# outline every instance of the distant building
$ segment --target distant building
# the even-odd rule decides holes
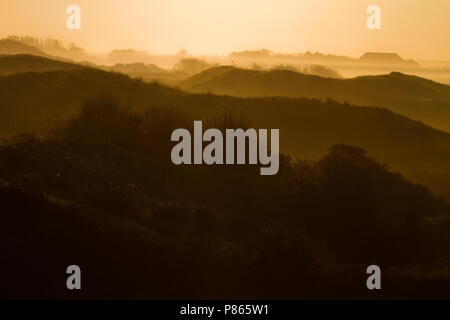
[[[394,53],[387,53],[367,52],[357,60],[361,63],[368,64],[373,64],[383,66],[399,66],[412,68],[416,67],[416,68],[421,66],[413,60],[406,60],[401,58],[398,54]]]

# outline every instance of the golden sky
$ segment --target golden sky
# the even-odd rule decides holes
[[[25,35],[58,38],[67,42],[74,42],[92,52],[100,53],[116,49],[134,48],[155,53],[174,53],[183,48],[194,54],[225,54],[235,51],[265,48],[279,52],[304,52],[308,50],[357,57],[367,51],[397,52],[405,58],[413,58],[419,60],[450,60],[450,0],[162,0],[0,0],[0,37],[11,35]],[[82,16],[81,30],[67,30],[66,25],[66,8],[71,4],[80,5]],[[368,30],[366,26],[366,8],[373,4],[381,6],[382,30]]]

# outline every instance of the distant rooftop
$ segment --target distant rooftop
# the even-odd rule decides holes
[[[394,53],[371,52],[367,52],[359,58],[359,62],[372,63],[381,64],[398,65],[419,66],[415,61],[402,59],[398,54]]]
[[[403,60],[398,54],[394,53],[386,53],[372,52],[368,52],[361,56],[360,60],[375,60],[394,61],[403,61]]]

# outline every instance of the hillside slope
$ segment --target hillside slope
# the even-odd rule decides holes
[[[200,299],[219,298],[251,299],[350,298],[375,297],[365,286],[367,262],[383,266],[383,298],[445,298],[449,296],[450,276],[448,269],[450,237],[450,206],[421,187],[410,183],[400,175],[388,170],[358,147],[335,145],[319,161],[294,163],[282,155],[278,176],[262,177],[255,166],[175,166],[168,159],[170,144],[167,139],[173,129],[183,127],[188,119],[170,109],[154,108],[139,112],[120,105],[108,96],[101,96],[85,103],[80,114],[46,137],[24,136],[0,147],[1,253],[0,260],[3,273],[23,276],[3,278],[1,296],[35,298],[74,298],[73,293],[65,289],[64,269],[75,262],[82,267],[87,284],[76,298]]]
[[[71,70],[83,67],[77,64],[60,61],[38,56],[25,54],[18,54],[16,55],[6,55],[0,56],[0,76],[4,75],[8,75],[16,73],[33,72],[55,71],[60,70]]]
[[[79,112],[82,102],[101,92],[110,92],[120,101],[141,110],[149,107],[176,108],[186,110],[194,119],[207,121],[220,110],[232,110],[245,116],[254,127],[261,128],[279,128],[281,132],[281,151],[302,158],[316,159],[326,153],[329,147],[337,143],[359,146],[367,150],[373,155],[405,174],[415,182],[424,183],[436,192],[450,195],[450,135],[381,108],[357,107],[330,101],[324,102],[309,99],[275,98],[255,98],[247,99],[209,95],[189,94],[157,84],[150,84],[122,75],[86,68],[74,70],[16,74],[0,78],[0,135],[4,137],[23,131],[46,132],[69,117]]]
[[[40,56],[48,56],[45,52],[40,49],[33,46],[28,45],[22,42],[13,40],[11,39],[1,39],[0,42],[0,55],[7,55],[26,54]]]
[[[323,99],[331,98],[338,101],[367,106],[381,106],[432,126],[450,132],[450,86],[438,83],[418,77],[395,72],[380,76],[365,76],[349,79],[333,79],[303,74],[287,70],[260,71],[240,69],[225,66],[209,69],[180,83],[180,87],[191,92],[202,93],[211,92],[217,94],[223,94],[241,97],[265,97],[272,96],[303,97]]]

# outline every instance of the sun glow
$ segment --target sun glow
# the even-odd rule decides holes
[[[265,48],[280,52],[294,52],[317,51],[342,55],[358,56],[367,51],[395,52],[406,58],[450,60],[450,29],[448,19],[450,4],[449,0],[434,0],[432,4],[419,0],[376,0],[382,11],[382,30],[368,30],[366,26],[367,8],[374,3],[364,0],[348,0],[344,2],[339,0],[302,1],[298,0],[228,0],[224,1],[212,0],[95,0],[60,1],[56,0],[3,0],[0,4],[0,36],[15,35],[29,35],[37,37],[52,37],[75,43],[93,52],[107,52],[114,49],[133,48],[158,53],[172,53],[185,49],[194,54],[227,54],[233,51]],[[81,7],[83,24],[81,30],[69,30],[65,28],[66,8],[73,2]]]

